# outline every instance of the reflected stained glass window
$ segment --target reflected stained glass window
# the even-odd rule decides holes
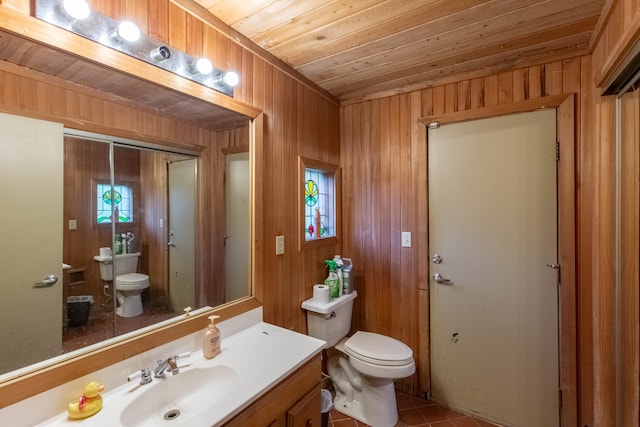
[[[335,186],[333,173],[329,173],[314,169],[305,168],[304,198],[305,208],[305,236],[306,240],[311,240],[335,236]]]
[[[103,184],[97,183],[97,223],[112,223],[112,207],[113,213],[116,217],[116,222],[129,223],[133,222],[133,193],[131,187],[124,185],[114,185],[112,188],[110,184]]]

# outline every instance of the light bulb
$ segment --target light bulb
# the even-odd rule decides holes
[[[213,69],[213,65],[212,64],[208,59],[204,58],[200,58],[195,62],[194,67],[196,71],[200,73],[205,75],[210,73]]]
[[[80,20],[85,19],[89,16],[91,11],[87,3],[83,0],[63,0],[63,7],[66,13],[73,18]]]
[[[132,42],[137,41],[140,37],[140,31],[137,25],[130,21],[123,21],[118,25],[117,29],[117,33],[119,37],[127,41]]]
[[[232,71],[225,73],[223,77],[223,81],[228,85],[232,87],[235,87],[239,82],[239,78],[238,74]]]

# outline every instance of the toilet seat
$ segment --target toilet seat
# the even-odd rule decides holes
[[[116,284],[124,285],[129,286],[135,286],[143,284],[149,280],[149,276],[144,274],[138,273],[127,273],[129,274],[124,274],[116,277]]]
[[[344,342],[344,352],[350,356],[360,360],[369,364],[385,366],[404,366],[414,363],[413,357],[413,353],[410,347],[400,341],[390,337],[370,332],[358,331],[351,337]]]

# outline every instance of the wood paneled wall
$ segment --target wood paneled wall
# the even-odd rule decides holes
[[[640,286],[638,275],[640,264],[638,256],[638,193],[637,176],[640,160],[637,153],[639,141],[638,130],[640,123],[636,94],[623,97],[619,111],[614,96],[595,96],[594,136],[595,140],[592,160],[592,172],[597,183],[594,194],[595,204],[592,218],[593,230],[593,256],[592,295],[593,319],[592,342],[593,352],[592,413],[591,426],[637,426],[639,421],[640,382],[638,337],[640,333],[640,319],[638,314]],[[593,39],[593,71],[597,95],[611,82],[635,53],[635,47],[640,41],[640,3],[636,0],[609,0],[606,4]],[[616,143],[618,120],[620,124],[621,138],[620,145],[621,155],[618,162]],[[617,228],[620,233],[620,242],[616,236]]]
[[[618,321],[618,367],[623,374],[619,377],[620,385],[619,406],[620,414],[616,424],[622,427],[640,426],[640,357],[638,353],[640,348],[640,119],[640,90],[624,95],[622,100],[621,113],[620,192],[620,276],[618,299],[619,314]]]
[[[580,350],[580,382],[587,385],[579,399],[589,401],[589,384],[591,377],[589,340],[591,332],[591,212],[594,206],[593,193],[595,182],[590,172],[590,158],[592,154],[591,119],[593,115],[591,73],[591,58],[587,56],[543,64],[375,100],[348,104],[341,108],[342,133],[343,209],[348,212],[343,221],[343,253],[352,257],[357,270],[357,285],[361,298],[359,309],[361,326],[365,329],[390,335],[410,344],[419,359],[429,350],[418,346],[420,334],[428,334],[428,320],[418,318],[419,308],[428,309],[427,234],[426,129],[416,124],[419,118],[503,105],[507,111],[509,104],[546,96],[576,93],[576,153],[578,282],[577,286],[580,320],[578,335]],[[401,248],[401,231],[412,231],[412,248]],[[425,389],[425,384],[417,384],[419,373],[412,379],[405,381],[406,388]]]

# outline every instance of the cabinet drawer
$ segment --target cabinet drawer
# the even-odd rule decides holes
[[[320,427],[321,423],[321,404],[320,383],[312,389],[292,407],[287,413],[287,427]]]

